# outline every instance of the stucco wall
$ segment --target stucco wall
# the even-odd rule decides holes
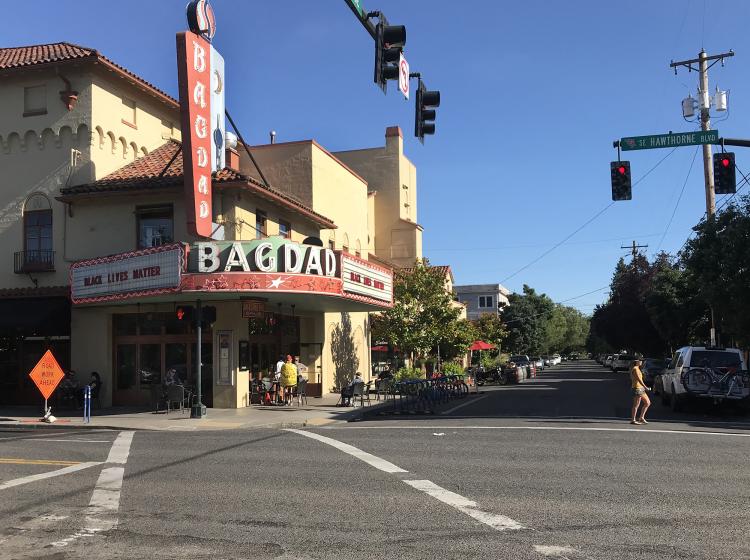
[[[79,382],[88,382],[91,371],[97,371],[102,379],[103,387],[100,397],[102,407],[111,406],[112,402],[113,380],[113,357],[111,319],[111,314],[107,308],[96,307],[92,308],[78,307],[74,306],[71,313],[71,368],[77,372]]]
[[[346,319],[342,313],[324,313],[325,337],[323,349],[323,360],[322,385],[323,393],[329,393],[334,386],[338,386],[342,381],[349,382],[357,370],[361,373],[365,381],[369,381],[371,377],[371,361],[369,327],[369,313],[348,313]],[[347,339],[353,345],[354,351],[351,356],[347,353],[337,352],[337,343],[343,338]],[[337,383],[337,364],[343,364],[343,370]],[[352,356],[357,358],[351,361]]]
[[[92,110],[91,114],[92,146],[96,148],[91,151],[97,179],[110,173],[139,157],[159,147],[169,138],[180,138],[180,126],[178,110],[156,100],[125,81],[111,74],[103,75],[95,71],[91,76],[91,86]],[[136,104],[136,119],[135,128],[122,122],[127,120],[122,98],[132,99]]]
[[[370,215],[375,236],[371,234],[374,254],[399,266],[413,266],[415,259],[422,259],[422,229],[417,225],[418,217],[416,168],[403,154],[403,138],[392,132],[386,138],[386,145],[383,147],[337,152],[333,154],[367,181],[369,190],[376,192]]]

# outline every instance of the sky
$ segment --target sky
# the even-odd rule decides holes
[[[434,136],[428,136],[423,147],[414,137],[414,102],[403,99],[392,81],[387,96],[373,83],[374,43],[343,0],[213,0],[218,29],[213,43],[226,59],[227,107],[248,143],[265,143],[274,129],[280,142],[314,138],[330,151],[383,146],[386,126],[398,125],[403,129],[406,155],[418,168],[418,220],[424,227],[424,252],[432,264],[451,265],[457,284],[500,283],[517,292],[526,284],[588,314],[605,299],[616,261],[629,252],[619,247],[637,241],[651,257],[659,250],[677,252],[705,211],[702,157],[696,147],[622,152],[632,162],[633,200],[611,204],[609,162],[617,158],[611,142],[621,137],[697,130],[698,124],[682,120],[680,101],[690,93],[694,96],[699,75],[669,68],[670,61],[696,58],[703,47],[709,55],[734,50],[737,55],[709,72],[710,88],[728,90],[729,111],[711,124],[723,137],[750,138],[742,123],[750,122],[750,36],[746,29],[750,8],[746,0],[634,0],[626,2],[529,0],[522,2],[422,0],[362,0],[367,10],[384,12],[390,23],[407,26],[405,53],[413,72],[420,71],[427,87],[442,92]],[[177,98],[175,33],[186,29],[185,0],[130,0],[126,3],[95,0],[37,0],[7,6],[0,47],[67,41],[91,47]],[[750,173],[750,155],[735,147],[738,170]]]

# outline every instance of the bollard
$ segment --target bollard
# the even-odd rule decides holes
[[[83,415],[84,415],[83,419],[84,423],[90,423],[91,401],[91,387],[87,384],[84,389],[84,404]]]

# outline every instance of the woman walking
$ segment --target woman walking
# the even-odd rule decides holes
[[[642,374],[640,367],[642,363],[640,359],[637,359],[632,362],[630,372],[633,397],[633,401],[631,417],[631,424],[635,424],[639,425],[648,423],[645,419],[645,415],[651,403],[647,393],[648,387],[644,384]],[[638,412],[640,406],[640,415],[637,414]]]

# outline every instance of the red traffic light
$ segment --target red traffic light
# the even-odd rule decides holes
[[[183,320],[183,319],[185,315],[185,311],[182,307],[178,308],[176,312],[177,318],[179,320]]]
[[[723,167],[729,167],[731,162],[730,162],[729,158],[722,158],[721,163]]]
[[[619,166],[617,170],[621,175],[624,175],[626,172],[626,168],[623,166]]]

